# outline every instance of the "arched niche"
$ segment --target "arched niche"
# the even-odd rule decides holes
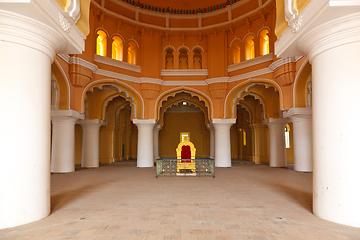
[[[164,51],[166,52],[165,57],[165,69],[174,69],[174,50],[172,48],[168,48]]]
[[[123,39],[119,36],[115,35],[112,39],[112,59],[119,60],[119,61],[123,61],[123,51],[124,43]]]
[[[295,107],[301,108],[302,107],[306,107],[307,105],[307,100],[308,90],[307,83],[309,82],[311,73],[311,65],[307,60],[296,77],[294,85],[294,93],[293,91],[294,103]]]
[[[181,48],[179,51],[179,69],[188,69],[188,53],[187,55],[188,50],[185,48]]]
[[[260,31],[259,36],[259,45],[260,53],[261,57],[263,55],[269,54],[270,50],[270,44],[269,31],[268,29],[264,29]]]
[[[70,109],[70,86],[68,78],[64,70],[56,58],[54,62],[51,66],[51,71],[57,83],[57,87],[59,92],[58,105],[58,109],[61,110],[66,110]]]
[[[127,48],[128,54],[128,63],[136,65],[137,63],[137,56],[138,46],[136,42],[131,40],[131,41],[128,42],[128,50]]]
[[[96,54],[102,56],[107,56],[107,33],[103,30],[100,29],[96,31],[97,36],[96,41]]]
[[[253,34],[249,34],[245,37],[244,41],[245,53],[245,60],[249,60],[255,58],[255,41],[254,43],[255,36]]]
[[[240,53],[241,40],[238,38],[234,38],[230,44],[229,65],[239,63],[241,60],[241,51]]]
[[[193,59],[193,69],[202,69],[202,53],[201,49],[197,48],[195,48],[193,52],[194,52]]]

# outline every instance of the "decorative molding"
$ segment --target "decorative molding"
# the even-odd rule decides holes
[[[225,119],[215,118],[211,120],[213,121],[211,122],[213,126],[217,124],[231,124],[231,125],[235,123],[236,123],[236,118]]]
[[[117,79],[133,82],[137,83],[141,83],[140,82],[139,78],[123,74],[113,72],[101,69],[99,69],[95,71],[94,74],[101,75]]]
[[[66,7],[66,11],[69,15],[73,19],[75,23],[77,23],[81,16],[81,13],[80,4],[79,0],[70,0],[70,2],[67,8]]]
[[[107,57],[102,56],[95,54],[94,57],[94,61],[100,63],[116,67],[127,70],[139,73],[141,72],[141,67],[137,65],[135,65],[125,62],[117,60]]]
[[[162,84],[162,86],[186,86],[184,85],[189,86],[207,86],[208,84],[204,81],[199,81],[193,80],[195,81],[164,81]]]
[[[289,23],[289,27],[290,27],[292,32],[295,33],[299,31],[301,27],[302,21],[302,15],[299,15],[299,16]]]
[[[229,82],[232,82],[237,81],[254,77],[266,74],[272,73],[273,72],[269,67],[257,70],[243,74],[242,74],[235,76],[229,78]]]
[[[286,64],[294,62],[296,62],[296,58],[294,57],[286,57],[282,58],[276,61],[269,65],[269,68],[273,71],[279,67]]]
[[[69,64],[70,58],[71,57],[67,54],[57,54],[59,57]]]
[[[300,121],[306,119],[311,119],[312,117],[312,109],[311,107],[301,108],[297,108],[295,107],[288,110],[284,111],[283,112],[283,118],[290,118],[293,122],[296,121]]]
[[[59,13],[59,20],[61,28],[66,32],[69,33],[71,29],[71,25],[70,23],[64,16],[60,11]]]
[[[77,112],[78,111],[72,110],[51,110],[51,117],[54,118],[71,117],[78,119],[84,120],[83,119],[85,118],[85,114]]]
[[[210,78],[205,80],[206,83],[208,84],[219,83],[228,82],[229,78],[230,77],[219,77],[217,78]]]
[[[265,55],[255,58],[245,61],[231,65],[228,66],[228,72],[232,72],[238,70],[253,66],[266,62],[274,60],[273,59],[273,53],[268,53],[270,54]]]
[[[164,69],[166,70],[161,70],[161,76],[208,76],[208,69],[182,69],[184,70],[176,69]]]
[[[96,66],[96,65],[81,58],[75,57],[74,58],[73,56],[69,58],[69,62],[67,63],[71,64],[75,64],[80,65],[87,68],[92,70],[94,73],[97,69],[98,71],[98,66]]]
[[[139,78],[141,83],[150,83],[157,84],[161,85],[164,81],[162,79],[150,78],[145,77],[141,77]]]

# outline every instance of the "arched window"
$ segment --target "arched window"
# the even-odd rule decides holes
[[[265,29],[261,31],[259,35],[260,52],[260,55],[264,55],[269,54],[269,38],[268,33],[270,32],[266,29]]]
[[[166,50],[165,63],[165,69],[174,69],[174,60],[173,49],[169,48]]]
[[[194,50],[193,61],[193,69],[202,69],[202,57],[200,49],[196,49]]]
[[[107,34],[102,30],[98,30],[97,33],[97,38],[96,53],[97,55],[106,56],[107,50]]]
[[[286,148],[290,148],[290,128],[289,124],[286,124],[285,129],[285,142]]]
[[[119,60],[119,61],[123,61],[123,41],[119,36],[115,36],[113,37],[112,48],[112,59]]]
[[[180,50],[179,59],[179,69],[188,69],[188,57],[186,49],[185,50],[184,48]]]
[[[236,40],[232,42],[231,47],[231,57],[230,64],[235,64],[240,62],[241,61],[240,54],[241,56],[240,49],[240,43],[241,45],[240,39],[236,39]]]
[[[254,36],[252,35],[248,35],[245,39],[245,60],[253,59],[255,56],[255,51]]]
[[[128,50],[128,63],[133,64],[135,65],[136,63],[137,47],[136,43],[133,41],[131,41],[127,44],[129,45]]]

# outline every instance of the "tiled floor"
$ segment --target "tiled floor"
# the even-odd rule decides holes
[[[212,239],[216,240],[271,239],[360,239],[360,229],[344,226],[319,219],[311,214],[312,190],[312,174],[296,172],[292,170],[281,168],[272,168],[262,165],[234,164],[232,168],[216,168],[216,178],[206,177],[163,177],[155,178],[155,168],[140,169],[128,164],[103,166],[96,169],[80,169],[73,173],[52,175],[52,212],[50,216],[37,222],[13,228],[0,230],[0,239],[103,239],[180,239],[193,240]]]

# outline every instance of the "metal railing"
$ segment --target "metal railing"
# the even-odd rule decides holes
[[[204,176],[210,176],[215,177],[214,159],[205,158],[189,159],[177,159],[166,158],[162,159],[156,159],[156,178],[159,176],[199,176],[197,177]],[[195,163],[195,167],[194,167],[192,163]],[[184,164],[184,162],[188,163],[190,164]]]

